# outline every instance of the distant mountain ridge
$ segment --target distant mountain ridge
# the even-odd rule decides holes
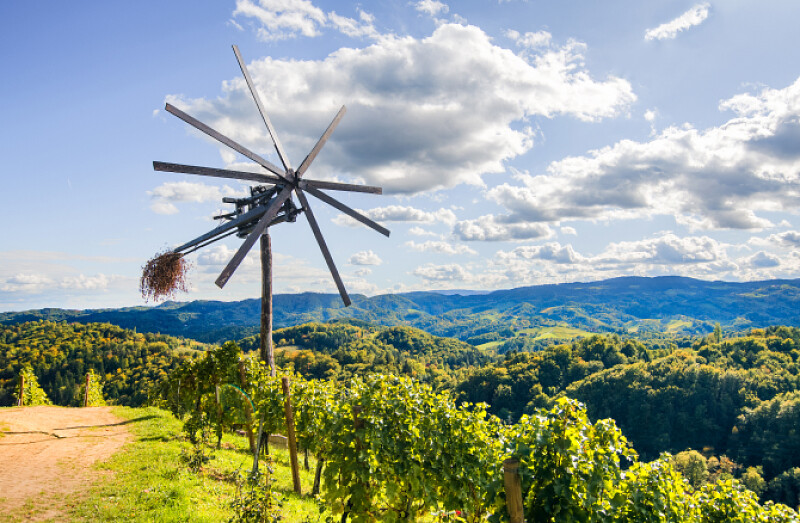
[[[338,295],[311,293],[274,295],[275,329],[308,322],[352,318],[384,325],[410,325],[434,334],[467,340],[471,337],[503,330],[518,332],[541,326],[567,325],[593,332],[669,332],[677,335],[709,332],[716,321],[728,329],[739,330],[778,324],[800,327],[800,279],[747,282],[708,281],[676,276],[658,277],[623,277],[593,282],[540,285],[488,292],[464,291],[460,294],[422,291],[374,296],[352,295],[352,307],[344,308]],[[212,301],[169,302],[153,307],[143,306],[114,309],[70,310],[49,308],[29,311],[0,313],[0,323],[17,323],[39,319],[112,323],[122,327],[191,338],[204,342],[219,342],[255,334],[259,330],[260,299],[251,299],[234,302]]]

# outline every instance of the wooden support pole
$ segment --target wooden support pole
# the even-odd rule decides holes
[[[262,273],[261,327],[260,354],[261,360],[268,363],[270,367],[272,377],[276,376],[276,371],[274,357],[274,350],[272,338],[273,322],[272,297],[272,266],[271,243],[270,235],[267,230],[260,238],[260,242]]]
[[[215,399],[217,415],[217,430],[216,428],[217,436],[217,449],[221,449],[221,440],[223,436],[223,431],[222,427],[223,421],[223,414],[221,402],[220,391],[220,385],[216,383],[215,388]]]
[[[251,405],[249,399],[245,403],[244,407],[245,409],[245,426],[251,452],[252,453],[256,453],[256,446],[252,426],[252,416],[253,414]],[[243,390],[247,389],[248,384],[246,378],[245,370],[243,361],[238,361],[238,368],[241,386]]]
[[[91,376],[90,372],[86,374],[85,383],[84,404],[83,403],[84,408],[89,406],[89,389]]]
[[[524,518],[521,479],[519,472],[519,460],[515,458],[508,458],[503,463],[504,479],[506,498],[506,504],[511,523],[524,523]]]
[[[321,456],[317,456],[317,462],[312,492],[312,496],[317,496],[320,491],[321,475],[324,464],[324,460]]]
[[[295,492],[299,495],[301,494],[301,489],[297,451],[295,435],[294,419],[291,402],[289,382],[289,378],[284,376],[282,379],[282,386],[285,398],[285,410],[288,442],[293,483]]]
[[[24,375],[21,371],[19,379],[20,389],[18,401],[18,406],[20,407],[24,406],[24,402],[25,382]]]

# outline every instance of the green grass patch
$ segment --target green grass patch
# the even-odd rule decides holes
[[[565,326],[548,326],[546,327],[536,327],[523,329],[519,331],[519,334],[523,334],[531,337],[536,340],[543,339],[552,339],[571,340],[580,337],[584,337],[592,335],[592,333],[584,330]]]
[[[249,452],[246,438],[228,434],[224,436],[221,450],[214,451],[214,458],[198,473],[191,472],[181,459],[181,451],[191,446],[180,437],[182,424],[166,411],[154,408],[130,408],[121,407],[113,409],[115,414],[129,420],[128,427],[133,436],[132,440],[108,461],[97,466],[98,480],[89,494],[71,509],[70,519],[74,521],[191,522],[225,522],[233,515],[230,504],[235,494],[234,478],[238,470],[245,475],[252,467],[252,456]],[[318,501],[306,495],[301,497],[293,493],[288,454],[286,450],[272,448],[274,489],[283,496],[282,521],[301,522],[321,520]],[[305,492],[309,492],[313,481],[313,458],[310,471],[303,470],[301,457],[301,482]]]
[[[675,333],[684,329],[685,328],[690,328],[694,325],[691,321],[681,320],[671,320],[666,326],[666,332],[671,333]]]

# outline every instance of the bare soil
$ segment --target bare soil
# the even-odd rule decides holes
[[[96,462],[107,459],[125,443],[130,436],[126,428],[126,421],[113,415],[109,407],[74,408],[41,406],[0,409],[0,521],[40,521],[47,520],[64,521],[64,511],[103,474],[92,468]]]

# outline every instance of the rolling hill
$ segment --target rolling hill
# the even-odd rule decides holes
[[[531,328],[568,326],[590,332],[614,332],[635,334],[640,337],[665,331],[677,337],[711,332],[715,322],[732,331],[778,324],[800,327],[800,279],[747,282],[704,281],[690,278],[669,276],[665,277],[623,277],[594,282],[531,286],[485,293],[416,292],[373,296],[354,295],[352,307],[344,308],[336,294],[279,294],[274,296],[274,327],[281,328],[309,322],[353,318],[383,325],[411,325],[436,335],[469,340],[493,332],[505,331],[504,339]],[[191,338],[204,342],[218,342],[250,336],[258,331],[260,300],[252,299],[234,302],[212,301],[169,302],[153,307],[143,306],[113,309],[76,310],[48,309],[0,313],[0,323],[18,323],[41,319],[57,321],[106,322],[128,328]]]

